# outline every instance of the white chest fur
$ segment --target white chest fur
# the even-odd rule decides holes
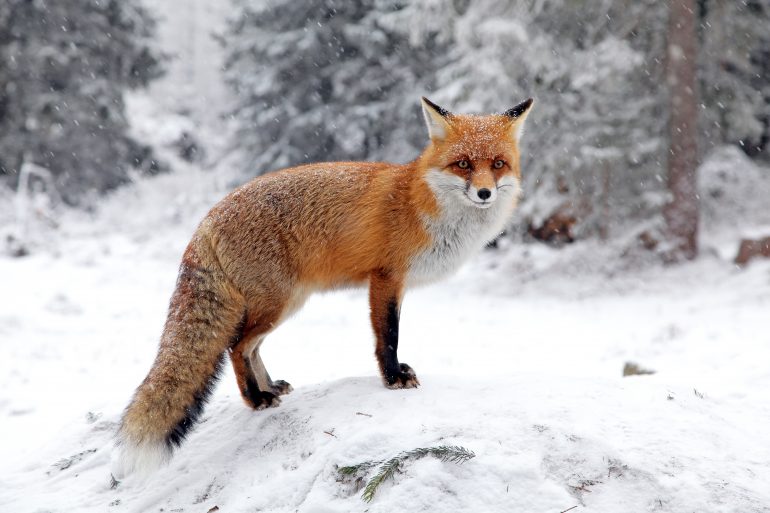
[[[519,182],[512,177],[507,183],[497,185],[510,185],[498,189],[497,199],[489,208],[479,208],[471,203],[465,194],[465,182],[460,177],[437,170],[430,170],[425,177],[438,202],[441,214],[435,218],[426,216],[424,220],[426,229],[432,238],[432,245],[411,260],[408,281],[410,285],[425,284],[439,279],[455,271],[466,261],[500,233],[511,216],[515,208],[519,192]]]

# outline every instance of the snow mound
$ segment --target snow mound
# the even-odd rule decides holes
[[[396,392],[384,388],[376,378],[354,378],[297,389],[279,408],[254,413],[234,397],[212,403],[204,420],[168,466],[146,479],[130,478],[110,488],[109,462],[114,421],[89,418],[63,432],[48,461],[28,467],[4,488],[6,511],[25,511],[31,502],[46,511],[124,511],[208,511],[216,505],[220,511],[322,512],[461,511],[561,511],[576,505],[591,511],[760,511],[770,500],[766,484],[770,478],[770,447],[754,444],[752,413],[687,389],[673,389],[651,377],[609,380],[572,379],[556,381],[530,376],[478,380],[423,375],[423,388]],[[383,484],[370,505],[361,500],[360,482],[339,475],[338,466],[388,458],[404,450],[437,445],[462,445],[476,452],[476,457],[461,466],[428,458],[407,464],[395,480]]]

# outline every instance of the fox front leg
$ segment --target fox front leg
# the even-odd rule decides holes
[[[377,271],[370,276],[370,303],[372,324],[376,339],[376,348],[375,352],[384,384],[389,388],[414,388],[420,384],[413,369],[405,363],[399,363],[397,355],[399,331],[399,324],[400,306],[403,293],[403,280],[385,271]]]

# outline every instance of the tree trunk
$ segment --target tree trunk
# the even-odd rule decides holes
[[[671,0],[669,17],[667,74],[670,102],[668,177],[668,186],[671,193],[671,202],[663,209],[671,248],[668,256],[671,260],[692,259],[697,256],[697,243],[699,208],[696,177],[697,159],[697,128],[698,102],[696,69],[697,47],[696,22],[696,0]]]

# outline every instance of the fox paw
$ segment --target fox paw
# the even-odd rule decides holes
[[[260,410],[279,406],[282,400],[277,396],[279,395],[269,392],[260,391],[255,394],[252,394],[250,398],[251,399],[252,407],[256,410]]]
[[[413,369],[408,365],[404,363],[400,363],[400,371],[394,374],[385,376],[385,386],[391,389],[399,389],[414,388],[418,387],[420,383]]]
[[[271,383],[271,392],[276,395],[279,396],[288,394],[294,390],[291,384],[283,380],[276,380]]]

